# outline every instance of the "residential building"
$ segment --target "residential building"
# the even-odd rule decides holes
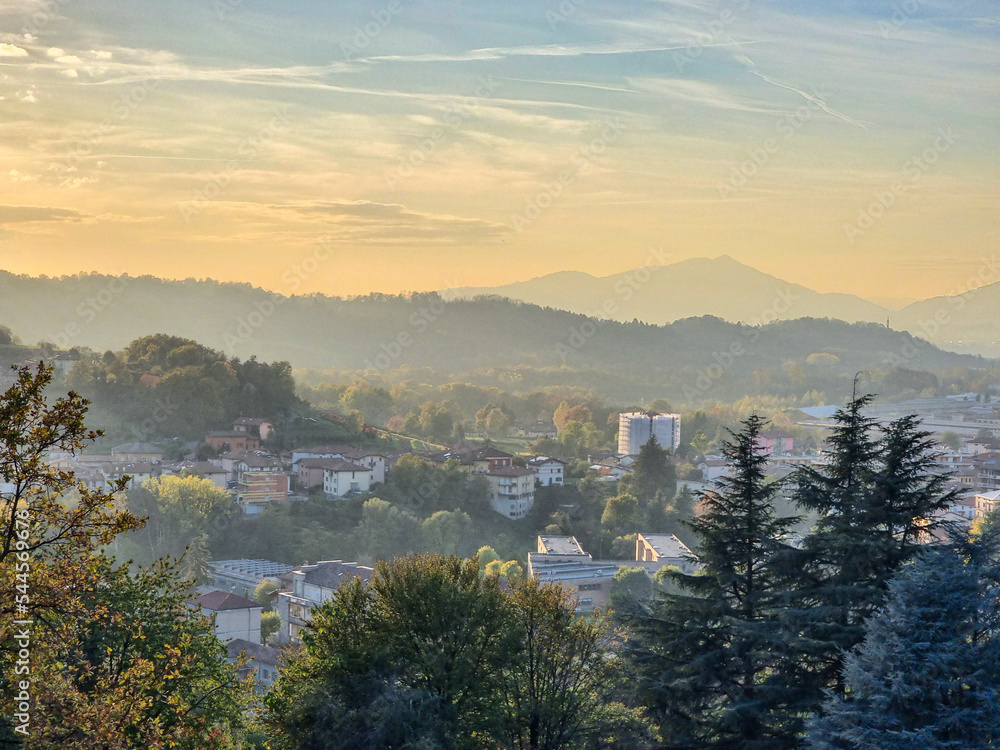
[[[980,519],[993,512],[1000,500],[1000,490],[977,493],[975,496],[975,518]]]
[[[973,484],[976,489],[989,491],[1000,490],[1000,452],[990,452],[980,453],[972,458],[973,470]]]
[[[627,412],[619,415],[619,433],[618,454],[637,455],[645,444],[649,442],[651,435],[655,436],[660,446],[671,451],[676,449],[680,443],[680,431],[681,419],[679,414],[663,414],[651,412]]]
[[[785,455],[792,452],[794,447],[794,437],[784,433],[772,431],[764,431],[758,435],[755,443],[755,447],[758,453],[769,456],[776,455]]]
[[[691,551],[674,534],[662,534],[638,533],[636,541],[636,562],[657,563],[661,566],[675,566],[690,574],[696,566],[695,557]]]
[[[702,480],[708,482],[713,482],[721,478],[728,477],[732,475],[732,468],[726,459],[719,457],[703,457],[694,464],[702,473]]]
[[[442,466],[449,461],[456,460],[461,469],[470,475],[479,474],[485,474],[503,468],[509,468],[513,466],[513,455],[489,445],[475,447],[467,445],[460,445],[445,451],[428,452],[415,454],[428,461]]]
[[[493,510],[511,519],[520,519],[526,516],[534,505],[535,473],[531,468],[508,466],[489,471],[485,475],[488,486],[488,497]]]
[[[541,456],[526,460],[527,467],[533,471],[537,482],[542,486],[563,486],[565,479],[565,471],[567,463],[560,459]]]
[[[257,437],[262,441],[267,440],[274,429],[274,425],[271,421],[260,418],[255,418],[241,417],[233,423],[233,431],[243,433]]]
[[[283,470],[280,460],[275,457],[261,453],[244,453],[236,462],[234,468],[237,501],[247,515],[259,515],[270,502],[288,500],[289,477]]]
[[[148,443],[135,442],[120,445],[113,447],[111,453],[112,460],[116,463],[125,464],[152,464],[163,460],[164,452],[155,446]]]
[[[223,450],[234,453],[260,450],[260,439],[246,432],[234,431],[209,431],[205,437],[205,442],[218,452]]]
[[[231,560],[213,561],[209,563],[212,573],[212,585],[221,590],[225,590],[246,597],[251,597],[258,584],[266,580],[280,584],[282,575],[290,571],[293,566],[282,563],[260,559],[237,559]]]
[[[288,589],[278,593],[276,608],[282,619],[282,628],[277,639],[282,642],[300,642],[302,630],[310,619],[312,609],[332,597],[341,584],[356,577],[368,582],[374,572],[373,568],[360,565],[354,562],[334,561],[320,561],[313,565],[306,564],[285,574],[282,578],[286,581]]]
[[[340,498],[352,496],[368,491],[371,486],[371,472],[367,467],[340,459],[328,459],[331,463],[324,467],[323,492],[327,498]]]
[[[277,680],[280,655],[279,649],[237,638],[227,643],[227,661],[232,664],[236,663],[242,658],[246,660],[240,671],[241,676],[253,675],[257,692],[264,692]]]
[[[261,641],[260,627],[263,608],[254,601],[227,591],[214,590],[197,597],[190,602],[195,606],[199,607],[206,616],[214,617],[214,633],[224,643],[237,639],[242,639],[258,645]]]
[[[367,467],[371,472],[371,484],[384,483],[387,475],[387,457],[384,453],[371,449],[342,445],[331,445],[295,450],[292,454],[292,465],[297,469],[299,462],[303,459],[328,458],[340,458],[352,463]],[[322,484],[322,478],[317,483]],[[306,486],[315,486],[313,483]]]

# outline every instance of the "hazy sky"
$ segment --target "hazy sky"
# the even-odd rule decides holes
[[[726,254],[774,275],[819,289],[883,297],[920,297],[957,291],[1000,250],[998,159],[1000,155],[1000,11],[995,0],[831,1],[392,0],[309,2],[262,0],[0,0],[0,268],[22,273],[122,272],[246,281],[280,291],[346,294],[500,284],[569,268],[604,275],[652,263]]]

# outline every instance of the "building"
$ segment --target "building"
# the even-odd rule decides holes
[[[112,448],[111,455],[113,463],[126,464],[150,464],[162,461],[165,453],[155,446],[148,443],[136,442],[119,445]]]
[[[206,616],[214,617],[214,633],[224,644],[238,638],[257,644],[261,643],[261,616],[264,609],[254,601],[227,591],[215,590],[204,594],[191,601],[194,606],[199,607]]]
[[[671,451],[676,449],[680,443],[681,418],[679,414],[663,414],[651,412],[627,412],[619,415],[619,433],[618,454],[637,455],[644,444],[649,442],[651,435],[655,436],[660,446]]]
[[[273,423],[267,419],[242,417],[233,422],[233,431],[243,433],[257,437],[262,441],[267,440],[274,429]]]
[[[973,472],[973,485],[976,489],[985,491],[1000,490],[1000,452],[991,451],[972,456]]]
[[[292,566],[272,561],[259,559],[238,559],[234,560],[211,561],[208,566],[212,569],[212,584],[219,589],[235,593],[241,596],[250,597],[260,582],[265,580],[280,584],[282,576],[291,570]]]
[[[755,442],[755,448],[757,452],[768,456],[781,455],[785,455],[792,452],[794,448],[794,437],[784,433],[772,431],[760,432]]]
[[[225,451],[236,453],[260,450],[260,439],[248,432],[233,431],[211,431],[206,434],[205,442],[217,451]]]
[[[340,498],[354,495],[369,491],[371,484],[371,472],[367,467],[341,459],[325,459],[331,463],[323,467],[323,493],[328,498]]]
[[[1000,490],[979,493],[975,494],[974,507],[975,518],[980,519],[993,512],[1000,500]]]
[[[331,445],[295,450],[292,455],[292,464],[298,473],[298,466],[302,459],[333,458],[340,458],[352,463],[367,467],[371,472],[371,483],[385,483],[387,471],[387,456],[383,453],[374,450],[343,445]],[[315,484],[323,484],[321,475],[318,482],[306,486],[315,486]]]
[[[335,561],[320,561],[313,565],[306,564],[285,574],[282,578],[287,584],[287,589],[278,593],[276,608],[282,619],[282,627],[277,638],[282,642],[301,642],[301,632],[311,618],[312,609],[332,597],[341,584],[353,578],[360,578],[365,582],[369,581],[374,572],[373,568],[360,565],[355,562]]]
[[[427,461],[441,466],[450,461],[457,461],[460,468],[470,475],[485,474],[500,469],[513,467],[513,455],[489,445],[476,447],[465,445],[461,445],[445,451],[426,452],[415,454]]]
[[[255,453],[245,453],[235,462],[234,471],[237,501],[247,515],[260,515],[269,502],[288,500],[289,476],[284,473],[280,460],[267,454]]]
[[[694,464],[702,473],[702,480],[708,482],[713,482],[718,479],[731,476],[732,472],[732,468],[726,459],[718,457],[704,457]]]
[[[488,498],[494,511],[512,519],[520,519],[526,516],[534,505],[535,472],[529,468],[506,466],[485,473],[488,486]]]
[[[675,566],[690,574],[695,566],[695,557],[687,547],[673,534],[660,534],[638,533],[636,541],[636,562],[657,563],[661,566]]]
[[[566,462],[556,458],[539,456],[526,461],[527,467],[533,471],[537,482],[542,486],[564,486]]]
[[[253,675],[255,682],[255,689],[259,692],[265,691],[277,679],[280,656],[279,649],[241,639],[234,639],[227,644],[227,661],[233,665],[244,658],[244,665],[240,670],[241,676]]]
[[[609,603],[612,582],[619,566],[613,562],[595,562],[589,554],[585,552],[574,537],[550,536],[538,536],[537,552],[528,553],[528,577],[546,583],[556,583],[577,594],[577,611],[590,612]]]

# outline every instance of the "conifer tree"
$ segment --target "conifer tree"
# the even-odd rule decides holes
[[[862,641],[865,622],[884,601],[890,580],[903,564],[913,559],[926,535],[936,530],[935,513],[950,504],[954,495],[945,491],[946,477],[933,472],[933,444],[929,433],[919,430],[916,417],[906,416],[891,423],[878,434],[875,420],[862,414],[873,398],[869,395],[855,396],[835,417],[837,424],[830,437],[829,463],[820,467],[804,467],[795,475],[793,496],[800,507],[820,514],[814,532],[806,538],[801,549],[789,554],[788,565],[796,579],[785,622],[790,650],[796,655],[785,675],[796,687],[802,712],[815,711],[827,688],[843,695],[843,656]]]
[[[699,552],[702,569],[695,576],[672,570],[668,578],[686,593],[665,595],[641,613],[633,611],[622,616],[632,632],[625,651],[638,676],[639,696],[659,724],[666,748],[794,748],[800,724],[786,709],[787,691],[775,674],[782,647],[777,627],[784,576],[776,566],[786,548],[784,539],[795,519],[777,517],[772,502],[780,487],[765,477],[766,458],[756,446],[764,421],[753,415],[722,449],[733,468],[733,476],[719,481],[717,490],[703,496],[704,513],[689,524],[700,539]]]
[[[1000,640],[996,629],[997,593],[994,577],[984,572],[982,554],[964,558],[955,547],[936,547],[925,552],[891,583],[887,607],[868,622],[864,642],[845,659],[846,698],[832,694],[824,706],[824,713],[810,728],[809,747],[813,750],[854,749],[877,750],[934,750],[995,747],[1000,741],[1000,718],[994,708],[1000,693]]]

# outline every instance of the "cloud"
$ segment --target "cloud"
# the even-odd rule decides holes
[[[0,57],[24,57],[28,56],[27,50],[12,44],[6,43],[0,43]]]
[[[29,182],[36,181],[39,177],[36,175],[30,175],[22,173],[16,169],[9,170],[8,175],[13,182]]]
[[[391,241],[461,242],[494,240],[512,231],[507,225],[480,219],[414,211],[401,204],[390,204],[367,201],[334,200],[330,201],[314,201],[266,206],[272,211],[279,213],[294,213],[304,218],[322,223],[327,227],[334,226],[337,239],[348,240]]]
[[[100,50],[90,50],[90,54],[98,59],[103,60],[108,60],[112,59],[113,55],[112,51]]]
[[[48,57],[57,58],[65,55],[65,52],[62,48],[53,47],[48,49],[46,53]]]
[[[63,55],[55,58],[56,62],[69,65],[79,65],[85,62],[79,57],[75,55]]]
[[[60,74],[70,78],[78,78],[78,73],[76,69],[68,69],[60,71]]]
[[[87,217],[76,210],[50,207],[34,206],[0,205],[0,224],[47,221],[80,221]]]

